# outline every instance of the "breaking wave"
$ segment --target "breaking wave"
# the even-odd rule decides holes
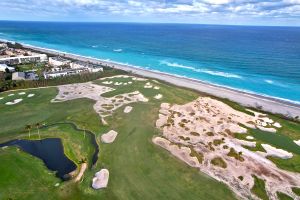
[[[161,61],[160,64],[162,65],[166,65],[166,66],[179,68],[188,69],[197,72],[209,74],[215,76],[219,76],[229,78],[235,78],[242,79],[243,77],[239,75],[235,74],[229,73],[218,71],[214,71],[206,69],[197,69],[193,67],[189,66],[187,66],[173,62],[173,63],[165,61]]]
[[[265,82],[272,85],[282,87],[288,87],[288,86],[278,82],[271,80],[267,79],[263,81]]]
[[[112,51],[120,53],[120,52],[124,51],[121,49],[115,49]]]

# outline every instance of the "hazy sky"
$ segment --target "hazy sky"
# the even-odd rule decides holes
[[[300,26],[300,0],[0,0],[0,20],[17,20],[40,21],[105,21],[109,22],[113,21],[118,22],[164,22],[214,24],[273,25],[281,25]]]

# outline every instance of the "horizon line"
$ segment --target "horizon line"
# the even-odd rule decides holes
[[[175,24],[182,25],[198,25],[225,26],[239,26],[258,27],[283,27],[300,28],[300,25],[270,25],[250,24],[227,24],[207,23],[195,23],[171,22],[149,22],[129,21],[62,21],[42,20],[4,20],[0,19],[0,22],[31,22],[36,23],[40,22],[49,23],[105,23],[110,24],[108,23],[115,24],[161,24],[173,25],[172,24],[177,25]]]

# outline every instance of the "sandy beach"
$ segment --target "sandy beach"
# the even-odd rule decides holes
[[[300,116],[300,104],[297,104],[290,101],[275,98],[256,94],[249,93],[242,91],[208,83],[198,80],[190,79],[185,77],[181,77],[156,71],[152,71],[131,66],[112,62],[94,58],[87,57],[49,49],[23,44],[22,45],[26,48],[45,53],[66,57],[66,58],[79,60],[110,67],[126,71],[142,76],[156,79],[170,83],[177,86],[189,88],[195,90],[209,94],[218,97],[222,98],[226,98],[238,103],[244,106],[257,108],[258,107],[267,112],[276,113],[292,117]]]

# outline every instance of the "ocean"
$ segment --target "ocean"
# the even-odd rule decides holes
[[[178,24],[150,24],[128,23],[85,23],[41,22],[22,22],[0,21],[0,38],[15,41],[46,48],[117,62],[143,68],[195,79],[240,90],[287,100],[300,104],[300,27],[273,27],[206,25]]]

